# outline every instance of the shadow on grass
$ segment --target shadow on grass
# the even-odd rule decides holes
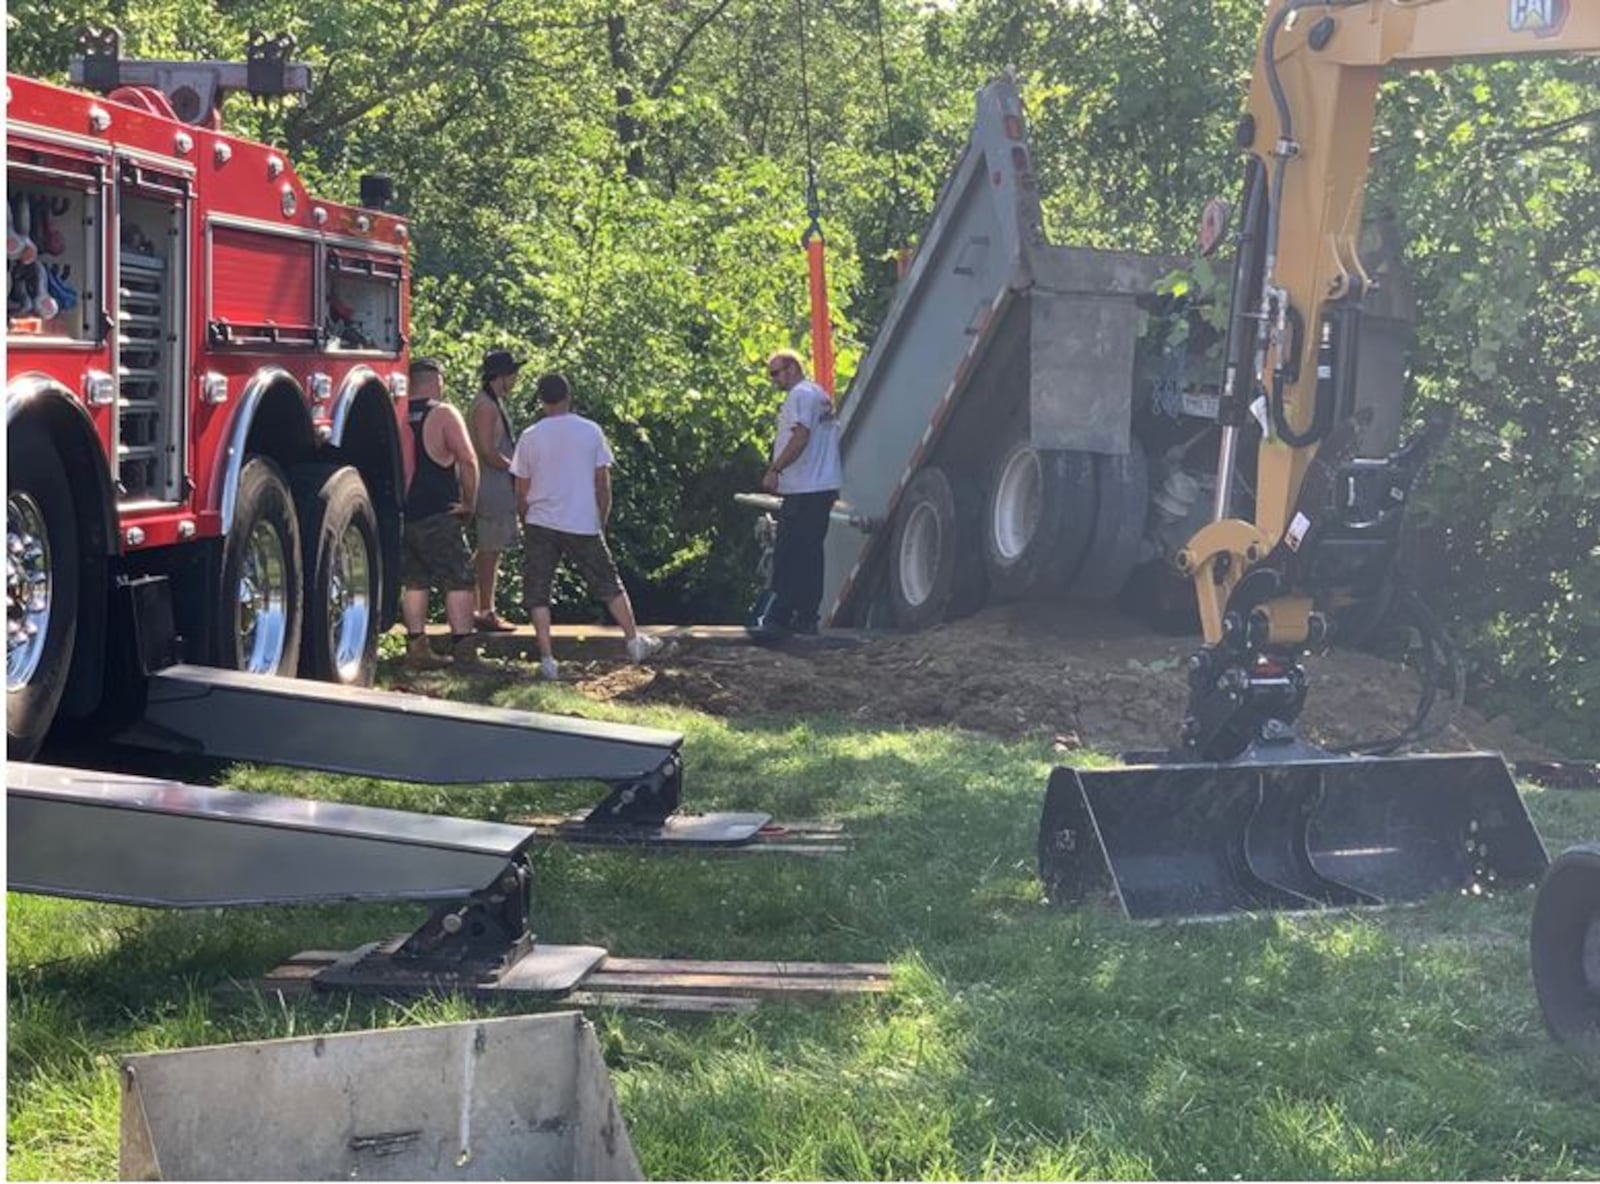
[[[1237,920],[1229,924],[1134,926],[1104,915],[1045,908],[1033,872],[1035,831],[1052,754],[1043,742],[1002,743],[950,731],[871,731],[837,721],[717,720],[674,709],[626,710],[506,676],[440,688],[513,706],[652,724],[685,732],[688,809],[763,809],[783,817],[846,820],[856,848],[843,859],[665,857],[547,845],[535,853],[534,927],[545,941],[592,941],[629,955],[895,961],[891,997],[696,1021],[600,1012],[596,1021],[646,1172],[672,1178],[834,1178],[1035,1177],[1463,1178],[1600,1175],[1600,1138],[1592,1118],[1597,1077],[1548,1044],[1539,1028],[1517,933],[1525,933],[1530,894],[1435,902],[1396,913]],[[425,909],[371,906],[179,915],[30,901],[11,917],[12,1119],[43,1128],[41,1098],[53,1085],[78,1098],[104,1079],[104,1052],[490,1014],[503,1009],[454,1001],[412,1005],[213,994],[230,977],[252,977],[299,948],[344,948],[412,927]],[[226,779],[238,787],[486,817],[579,808],[594,800],[594,786],[520,784],[441,789],[237,768]],[[1600,819],[1563,802],[1564,821],[1575,828]]]

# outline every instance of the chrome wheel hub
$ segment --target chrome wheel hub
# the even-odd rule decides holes
[[[353,522],[345,528],[335,548],[327,592],[327,611],[329,651],[340,682],[352,682],[357,679],[365,655],[371,618],[371,559],[366,537]]]
[[[258,522],[251,531],[243,557],[237,591],[238,611],[238,668],[253,673],[276,673],[284,656],[288,611],[287,567],[283,542],[277,531],[267,522]]]
[[[43,514],[37,502],[25,491],[7,496],[7,691],[27,686],[37,670],[48,637],[53,589],[50,548]]]

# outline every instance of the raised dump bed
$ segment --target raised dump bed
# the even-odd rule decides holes
[[[579,1013],[563,1012],[431,1026],[254,1042],[130,1056],[123,1058],[120,1175],[125,1180],[639,1180],[642,1175],[592,1027]]]

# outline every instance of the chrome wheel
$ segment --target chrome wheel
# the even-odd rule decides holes
[[[908,604],[917,607],[927,602],[934,590],[941,551],[941,532],[938,517],[932,506],[925,501],[914,506],[903,533],[899,557],[901,590]]]
[[[355,522],[347,524],[339,539],[332,562],[327,591],[328,603],[329,648],[340,682],[353,682],[358,678],[365,658],[371,614],[371,556],[365,535]]]
[[[247,672],[271,674],[279,669],[284,655],[289,611],[286,556],[282,538],[269,522],[259,520],[250,533],[240,571],[237,593],[238,607],[238,668]]]
[[[996,486],[992,525],[994,550],[1005,562],[1015,561],[1023,555],[1037,532],[1041,515],[1043,479],[1038,453],[1029,447],[1015,451],[1000,474]]]
[[[34,498],[24,491],[10,494],[7,504],[7,691],[27,686],[37,670],[49,632],[52,593],[51,554],[43,513]]]

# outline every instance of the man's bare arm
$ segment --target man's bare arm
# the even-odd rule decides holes
[[[810,439],[811,431],[806,425],[796,423],[778,456],[772,463],[772,468],[780,470],[785,469],[803,453]]]
[[[594,481],[595,485],[596,501],[602,528],[608,524],[612,506],[612,490],[610,470],[608,466],[596,467]]]
[[[778,455],[770,465],[763,477],[762,488],[768,492],[777,492],[779,473],[789,465],[803,453],[810,438],[810,429],[803,424],[796,423]]]
[[[462,514],[469,514],[475,509],[479,483],[479,467],[477,457],[460,412],[452,406],[444,405],[443,427],[445,447],[455,461],[462,492],[462,498],[458,512]]]
[[[517,506],[519,519],[525,518],[528,506],[531,480],[527,478],[513,476],[515,506]]]

